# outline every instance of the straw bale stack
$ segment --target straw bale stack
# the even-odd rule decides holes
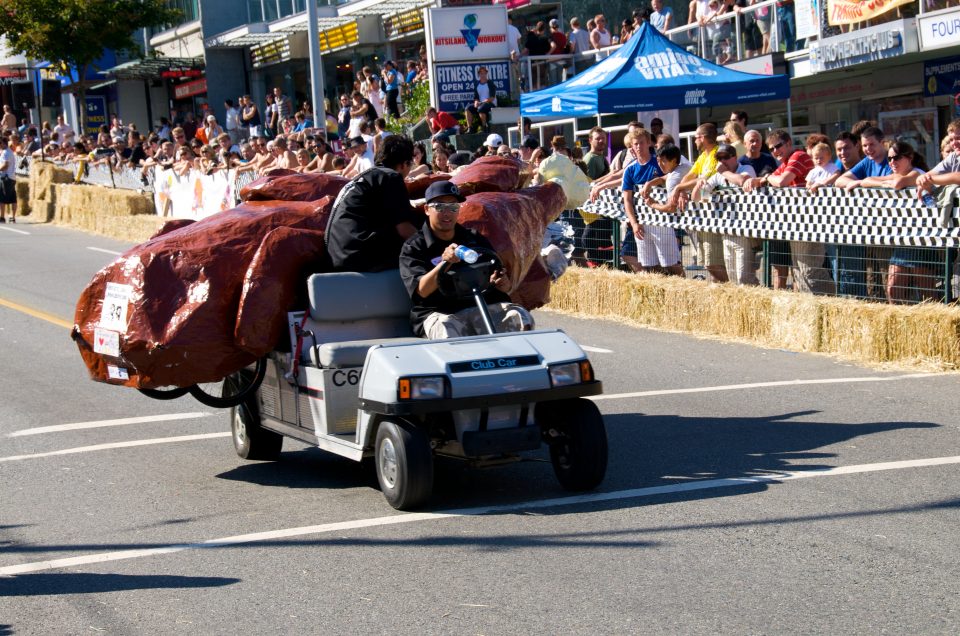
[[[17,204],[17,208],[16,212],[18,216],[27,216],[31,214],[30,197],[30,187],[29,180],[24,178],[18,178],[16,182]]]
[[[149,196],[132,191],[85,185],[54,185],[55,195],[55,220],[84,230],[113,237],[119,240],[128,240],[134,242],[143,242],[157,231],[164,221],[154,213],[153,202]]]
[[[891,305],[726,284],[711,284],[674,277],[572,268],[552,287],[549,309],[595,318],[607,318],[647,327],[743,341],[758,345],[805,352],[826,353],[865,364],[943,370],[960,367],[960,308],[933,303],[911,306]]]
[[[71,183],[74,181],[74,173],[48,162],[34,161],[30,167],[29,187],[31,212],[41,221],[52,221],[56,195],[55,185]]]

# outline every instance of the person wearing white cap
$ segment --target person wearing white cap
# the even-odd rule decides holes
[[[204,128],[205,138],[204,143],[208,144],[215,143],[216,138],[225,132],[221,126],[217,122],[215,115],[208,115],[206,118],[206,124]]]
[[[494,133],[490,133],[487,137],[484,144],[488,149],[488,154],[494,154],[503,142],[501,135]]]

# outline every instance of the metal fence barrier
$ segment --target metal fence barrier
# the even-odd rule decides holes
[[[909,304],[927,301],[952,302],[957,301],[960,276],[956,248],[861,246],[754,239],[743,261],[760,286],[872,301]],[[574,228],[575,240],[574,261],[584,267],[617,269],[635,272],[636,250],[633,234],[618,220],[601,217],[587,224],[576,210],[565,210],[560,217]],[[675,230],[683,268],[687,278],[707,280],[712,278],[706,263],[699,261],[696,232]]]

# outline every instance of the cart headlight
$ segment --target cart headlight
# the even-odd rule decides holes
[[[409,400],[440,399],[445,397],[446,391],[446,381],[444,376],[423,376],[419,377],[400,378],[398,382],[398,396],[400,400]]]
[[[574,362],[552,365],[548,368],[552,387],[566,386],[593,381],[593,376],[592,366],[588,360],[583,360]]]

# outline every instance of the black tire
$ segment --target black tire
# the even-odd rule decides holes
[[[594,402],[581,398],[541,403],[536,404],[536,419],[549,446],[552,464],[558,480],[564,489],[574,491],[591,490],[600,484],[605,477],[608,455],[608,445],[603,418]]]
[[[139,392],[153,399],[160,400],[172,400],[183,396],[188,393],[188,388],[174,387],[161,389],[146,389],[142,388],[138,389]]]
[[[201,403],[212,408],[231,408],[240,404],[255,393],[264,379],[267,366],[267,358],[262,358],[256,361],[255,369],[252,373],[246,370],[242,370],[219,382],[198,384],[189,387],[190,394]]]
[[[375,447],[375,460],[377,477],[382,493],[391,506],[399,510],[408,510],[416,508],[428,500],[432,493],[434,472],[433,459],[428,436],[424,431],[405,422],[382,421],[377,431]]]
[[[262,428],[258,410],[251,399],[236,406],[231,409],[231,437],[237,454],[242,458],[250,460],[261,460],[274,461],[278,459],[282,448],[283,436],[275,432]]]

